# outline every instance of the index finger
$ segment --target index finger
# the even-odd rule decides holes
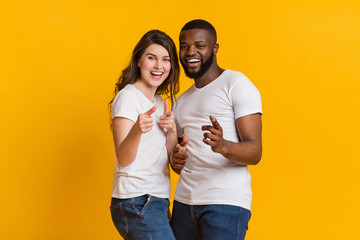
[[[182,142],[179,144],[182,146],[186,146],[188,142],[188,136],[189,135],[185,134],[183,136]]]
[[[211,115],[209,117],[212,123],[213,127],[219,130],[223,129],[222,128],[218,122],[216,118]]]
[[[165,99],[164,104],[164,115],[167,115],[168,111],[169,113],[168,103],[168,99]]]

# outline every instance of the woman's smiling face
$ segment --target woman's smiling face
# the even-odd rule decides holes
[[[162,46],[158,44],[153,44],[146,48],[144,53],[139,60],[137,65],[140,69],[141,75],[140,79],[149,87],[156,88],[161,85],[164,81],[169,75],[171,69],[171,65],[170,56],[167,50]]]

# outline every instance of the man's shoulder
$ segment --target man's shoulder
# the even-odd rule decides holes
[[[242,86],[250,85],[252,84],[249,78],[246,76],[241,72],[227,69],[227,70],[224,71],[223,75],[222,84],[226,89],[230,89]]]
[[[255,94],[259,91],[258,90],[251,80],[246,76],[242,73],[238,71],[229,70],[225,70],[227,71],[226,80],[225,80],[223,85],[226,90],[227,90],[229,94],[234,94],[247,95],[247,93],[251,92]]]
[[[230,81],[235,81],[247,79],[248,81],[248,79],[242,72],[228,69],[224,71],[225,75],[224,74],[225,79],[226,79]]]

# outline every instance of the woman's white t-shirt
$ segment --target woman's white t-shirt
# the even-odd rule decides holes
[[[166,135],[164,129],[159,126],[160,116],[164,113],[163,99],[159,96],[155,95],[154,99],[154,103],[144,96],[143,93],[132,85],[126,85],[116,96],[113,101],[111,118],[122,117],[129,119],[136,123],[139,114],[145,113],[149,110],[156,104],[158,109],[152,114],[154,120],[152,130],[142,135],[135,160],[130,165],[123,167],[117,162],[114,173],[112,193],[112,197],[122,199],[140,196],[146,194],[150,194],[157,197],[166,198],[170,198],[170,189],[169,166],[166,147]]]

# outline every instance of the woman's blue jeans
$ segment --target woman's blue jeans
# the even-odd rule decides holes
[[[181,203],[175,200],[173,206],[173,211],[171,220],[171,224],[176,240],[200,240],[198,239],[207,240],[243,240],[245,237],[251,215],[250,210],[236,206],[228,205],[189,205]]]
[[[122,199],[112,198],[110,209],[113,222],[121,236],[126,240],[176,240],[169,224],[169,199],[160,198],[149,195],[142,195],[144,196],[126,199]]]

